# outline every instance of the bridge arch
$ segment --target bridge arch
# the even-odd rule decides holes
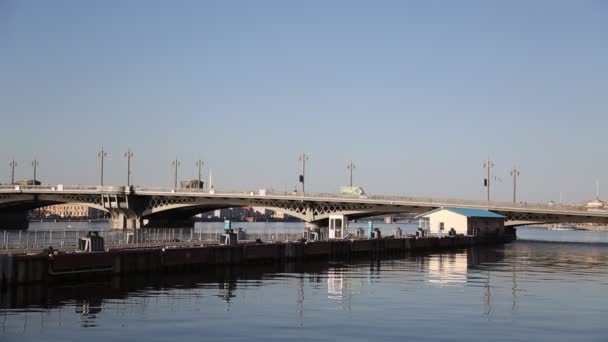
[[[152,219],[160,217],[168,217],[185,218],[194,216],[201,213],[205,213],[220,209],[237,208],[251,205],[245,204],[246,205],[238,204],[211,204],[207,203],[201,204],[185,204],[172,204],[158,208],[143,210],[141,217],[143,219]],[[306,216],[299,212],[276,207],[265,207],[263,208],[283,213],[296,218],[306,221]]]
[[[38,195],[29,195],[16,197],[12,196],[4,196],[0,197],[0,210],[23,210],[27,211],[53,205],[64,204],[75,204],[84,206],[106,212],[110,211],[102,205],[101,197],[98,195],[77,195],[79,194],[68,195],[40,194]]]
[[[153,196],[145,203],[141,212],[141,219],[166,218],[172,217],[182,219],[201,213],[219,209],[250,206],[264,208],[283,213],[309,223],[328,221],[331,214],[341,214],[354,218],[358,218],[404,211],[394,208],[390,208],[362,203],[350,203],[310,201],[299,199],[274,199],[252,198],[208,197],[187,197]]]

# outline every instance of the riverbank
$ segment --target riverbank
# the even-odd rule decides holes
[[[110,249],[104,252],[73,252],[51,253],[47,251],[37,254],[8,254],[0,255],[0,283],[5,286],[44,282],[85,281],[116,275],[194,271],[199,271],[220,265],[243,265],[265,263],[279,263],[289,261],[304,261],[312,259],[329,260],[342,260],[357,256],[377,256],[433,250],[463,248],[483,244],[507,243],[513,240],[515,236],[505,235],[501,237],[483,238],[471,236],[412,238],[395,238],[321,241],[315,242],[247,243],[230,246],[219,245],[205,246],[166,246]]]

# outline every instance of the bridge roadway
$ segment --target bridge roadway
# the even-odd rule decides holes
[[[26,215],[29,210],[54,204],[74,203],[109,212],[111,216],[112,227],[118,229],[131,229],[145,227],[182,227],[193,224],[192,217],[197,214],[223,208],[247,206],[264,207],[272,210],[279,211],[303,220],[312,226],[325,226],[331,214],[341,214],[353,219],[385,214],[408,213],[418,213],[440,207],[456,207],[492,210],[507,217],[507,225],[514,226],[535,223],[597,223],[608,224],[608,212],[589,211],[582,206],[575,206],[532,204],[520,204],[478,201],[390,196],[351,196],[327,193],[307,193],[304,197],[301,193],[259,192],[242,192],[194,189],[149,188],[143,187],[47,185],[43,186],[0,186],[0,228],[5,229],[27,227]]]

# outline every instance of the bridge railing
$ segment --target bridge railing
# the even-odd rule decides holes
[[[0,190],[12,190],[16,191],[25,190],[47,190],[52,191],[73,190],[98,191],[97,186],[87,185],[62,185],[64,184],[50,185],[47,184],[43,185],[8,185],[4,184],[0,186]]]
[[[142,193],[148,192],[171,193],[198,193],[207,194],[211,192],[208,189],[198,188],[178,188],[156,187],[134,187],[134,191]],[[238,193],[237,191],[233,193]]]

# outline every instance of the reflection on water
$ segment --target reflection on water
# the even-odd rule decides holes
[[[480,336],[492,336],[492,340],[563,340],[567,338],[602,341],[608,334],[605,320],[608,304],[608,245],[595,243],[561,243],[537,241],[519,241],[504,246],[478,247],[460,251],[378,260],[352,260],[348,262],[315,262],[303,264],[291,263],[250,267],[214,268],[195,274],[148,275],[113,279],[107,282],[53,286],[40,285],[12,288],[0,294],[2,340],[71,340],[84,338],[88,340],[129,339],[163,340],[179,335],[181,340],[199,340],[202,332],[211,340],[225,338],[269,340],[316,340],[337,339],[366,340],[373,338],[393,340],[430,338],[434,340],[480,340]]]
[[[461,253],[457,254],[442,254],[428,260],[428,268],[429,282],[435,284],[443,286],[460,285],[466,283],[466,278],[469,260],[468,255],[474,253]]]

